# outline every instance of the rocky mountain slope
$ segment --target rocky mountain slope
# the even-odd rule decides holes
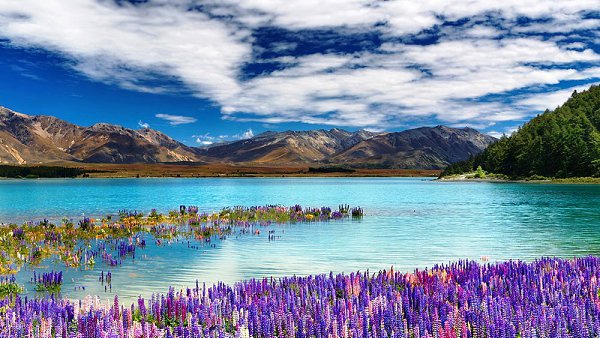
[[[286,163],[300,163],[321,162],[354,145],[374,136],[374,133],[362,130],[355,132],[351,132],[339,129],[329,130],[290,131],[280,132],[266,132],[252,138],[221,145],[217,145],[204,150],[202,155],[212,159],[230,162],[248,162],[285,164]]]
[[[30,163],[41,163],[55,161],[76,161],[96,163],[129,163],[144,162],[148,163],[165,162],[198,161],[197,149],[189,147],[157,131],[148,129],[134,130],[108,124],[100,123],[87,128],[75,125],[51,116],[31,116],[19,113],[0,107],[0,162],[21,164]]]
[[[496,139],[470,128],[459,129],[442,126],[438,126],[433,128],[425,127],[390,133],[380,134],[356,144],[332,157],[330,161],[334,163],[339,163],[379,165],[394,168],[408,168],[441,169],[452,163],[466,159],[483,151],[487,146],[496,141]]]
[[[82,127],[51,116],[29,116],[0,107],[0,163],[26,164],[59,161],[69,161],[95,163],[146,163],[169,162],[248,163],[270,165],[302,164],[317,165],[344,165],[394,168],[437,169],[479,153],[496,139],[471,129],[458,129],[441,126],[432,128],[426,127],[391,133],[376,133],[363,130],[352,132],[340,129],[274,132],[266,132],[248,139],[214,145],[207,148],[189,147],[158,131],[146,128],[135,130],[100,122],[90,127]]]

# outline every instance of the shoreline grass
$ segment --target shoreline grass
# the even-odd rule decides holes
[[[442,182],[477,182],[500,183],[520,183],[543,184],[600,184],[600,177],[582,177],[562,178],[546,177],[535,175],[523,178],[511,178],[503,174],[485,173],[483,176],[479,175],[475,172],[471,172],[463,174],[457,174],[440,177],[435,181]]]

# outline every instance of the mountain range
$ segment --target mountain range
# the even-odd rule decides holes
[[[0,106],[0,163],[23,164],[32,164],[62,161],[93,163],[146,163],[179,162],[281,165],[297,164],[334,165],[421,169],[441,169],[449,164],[466,159],[480,152],[497,139],[470,128],[457,129],[443,126],[418,128],[397,132],[378,133],[362,130],[352,132],[341,129],[275,132],[269,131],[250,138],[226,143],[220,143],[207,147],[190,147],[158,131],[147,128],[135,130],[101,122],[88,127],[79,126],[52,116],[36,116],[19,113]]]

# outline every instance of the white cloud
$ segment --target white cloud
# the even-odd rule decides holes
[[[248,129],[242,134],[240,138],[243,139],[249,139],[255,136],[252,129]]]
[[[261,24],[272,23],[273,25],[291,28],[313,28],[322,27],[355,26],[355,25],[368,27],[385,18],[381,15],[381,11],[371,6],[371,1],[357,0],[330,0],[326,1],[314,0],[293,1],[283,0],[273,0],[269,1],[255,0],[238,1],[234,0],[224,0],[221,2],[230,4],[243,9],[243,13],[262,13],[259,20],[255,20],[255,24]]]
[[[557,21],[553,29],[560,29],[561,25],[571,25],[580,12],[586,10],[595,10],[598,3],[594,0],[566,1],[542,0],[512,0],[500,1],[478,0],[463,1],[443,0],[400,1],[344,0],[306,0],[300,1],[278,0],[222,0],[218,1],[212,0],[213,4],[228,4],[228,8],[220,8],[220,14],[241,15],[241,20],[255,26],[266,24],[294,29],[308,29],[332,27],[342,27],[355,30],[372,29],[373,25],[379,24],[379,29],[393,35],[400,35],[419,32],[440,22],[440,15],[450,20],[456,20],[477,15],[496,13],[508,19],[515,19],[522,16],[534,18],[550,17]],[[582,25],[590,26],[587,19]],[[548,29],[545,25],[539,29]],[[248,17],[247,21],[242,17]]]
[[[486,26],[474,26],[474,27],[470,29],[465,32],[468,37],[473,38],[498,38],[503,32],[499,31],[498,29]]]
[[[549,23],[537,23],[521,27],[516,27],[513,31],[527,33],[534,32],[563,33],[578,30],[592,30],[600,28],[600,19],[590,19],[582,20],[579,15],[563,15],[557,17],[555,20]]]
[[[464,121],[504,121],[522,118],[528,111],[498,103],[480,103],[473,100],[486,95],[502,93],[533,85],[554,85],[565,79],[574,79],[581,73],[573,69],[538,68],[532,64],[556,65],[580,61],[597,62],[600,57],[589,49],[578,51],[562,49],[556,43],[534,39],[516,38],[518,39],[448,41],[423,46],[396,44],[387,44],[381,47],[385,54],[367,52],[349,55],[314,55],[296,58],[293,66],[249,81],[243,84],[241,93],[227,101],[223,107],[223,113],[233,119],[278,123],[298,121],[308,123],[360,126],[383,126],[398,125],[405,119],[435,116],[440,120],[454,123]]]
[[[560,37],[573,31],[600,28],[600,20],[584,15],[584,11],[597,9],[597,0],[564,1],[546,0],[467,1],[435,0],[418,1],[322,0],[291,1],[287,0],[208,0],[201,2],[210,14],[189,10],[190,2],[183,0],[158,0],[135,5],[93,0],[69,1],[2,0],[0,4],[0,38],[8,39],[13,46],[43,48],[63,54],[73,68],[93,79],[144,92],[160,93],[174,89],[165,83],[183,84],[193,95],[210,99],[221,106],[224,119],[276,123],[299,121],[308,123],[377,128],[398,126],[410,121],[434,117],[443,122],[459,124],[481,124],[522,119],[542,104],[559,100],[563,95],[559,92],[521,98],[519,102],[487,101],[480,98],[530,87],[544,88],[568,80],[598,81],[600,67],[571,67],[573,63],[599,64],[599,55],[582,43],[559,44]],[[260,26],[279,27],[287,30],[304,29],[336,29],[340,34],[379,33],[388,38],[418,33],[440,23],[441,17],[451,20],[488,15],[499,17],[505,23],[500,27],[477,23],[463,31],[448,29],[435,44],[413,45],[397,42],[384,44],[381,49],[348,54],[327,52],[299,57],[283,56],[275,60],[287,64],[283,69],[245,81],[241,75],[243,64],[253,61],[254,38],[251,31]],[[196,122],[193,117],[164,114],[156,114],[173,125]],[[297,48],[296,44],[283,41],[272,46],[276,52]],[[541,18],[546,20],[524,25],[517,24],[520,17]],[[556,39],[543,39],[534,34],[552,31]],[[521,37],[501,37],[508,31]]]
[[[513,126],[509,127],[506,127],[499,131],[493,131],[487,132],[487,134],[496,138],[500,138],[503,136],[509,136],[513,134],[514,132],[518,130],[519,126]]]
[[[570,43],[563,46],[563,48],[579,50],[587,48],[586,47],[586,45],[584,43],[580,42],[573,42],[575,43]]]
[[[466,123],[450,124],[449,127],[458,128],[462,128],[467,127],[475,129],[485,129],[493,126],[496,125],[496,122],[483,122],[479,123],[475,122],[474,123],[468,122]]]
[[[204,133],[206,134],[196,135],[192,135],[192,138],[195,138],[196,143],[197,143],[203,146],[206,146],[214,144],[215,137],[209,135],[211,134],[208,133]]]
[[[138,120],[138,126],[141,128],[146,129],[150,128],[150,125],[149,124],[144,122],[140,120],[139,122]]]
[[[251,53],[251,46],[241,41],[247,37],[248,32],[210,18],[203,13],[186,10],[188,5],[181,1],[160,1],[142,5],[117,4],[111,1],[62,1],[58,0],[38,1],[5,0],[0,3],[0,36],[11,39],[11,44],[29,47],[41,47],[63,53],[73,61],[73,67],[94,79],[109,82],[114,82],[131,89],[153,92],[162,90],[138,83],[151,71],[170,75],[181,80],[199,96],[217,99],[234,94],[239,90],[236,76],[240,65]]]
[[[497,138],[501,138],[503,135],[503,133],[496,131],[490,131],[492,132],[488,132],[487,134],[493,137]]]
[[[165,114],[156,114],[155,117],[168,121],[170,125],[177,126],[175,125],[188,124],[193,123],[197,121],[197,119],[193,117],[177,115]]]
[[[547,109],[552,110],[561,105],[571,96],[574,91],[580,92],[587,89],[589,86],[576,86],[556,91],[534,94],[527,96],[527,97],[517,101],[517,103],[537,112],[546,110]]]
[[[215,142],[207,140],[203,140],[200,138],[196,138],[196,142],[200,144],[205,146],[210,145],[211,145]]]
[[[235,141],[240,140],[249,139],[255,136],[252,129],[247,129],[245,132],[231,135],[226,134],[222,134],[217,136],[211,136],[210,133],[207,133],[199,135],[192,135],[192,137],[196,139],[196,142],[204,146],[222,143],[230,141]]]

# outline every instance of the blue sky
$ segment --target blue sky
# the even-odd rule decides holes
[[[581,90],[600,82],[600,12],[596,1],[452,1],[438,0],[410,1],[317,0],[292,1],[286,0],[134,1],[82,0],[74,2],[57,0],[5,0],[0,3],[0,105],[25,113],[53,115],[81,125],[108,122],[135,128],[146,126],[162,131],[192,146],[243,138],[268,130],[331,128],[395,131],[427,125],[469,126],[496,136],[513,131],[516,127],[547,108],[552,109],[565,100],[574,89]]]

